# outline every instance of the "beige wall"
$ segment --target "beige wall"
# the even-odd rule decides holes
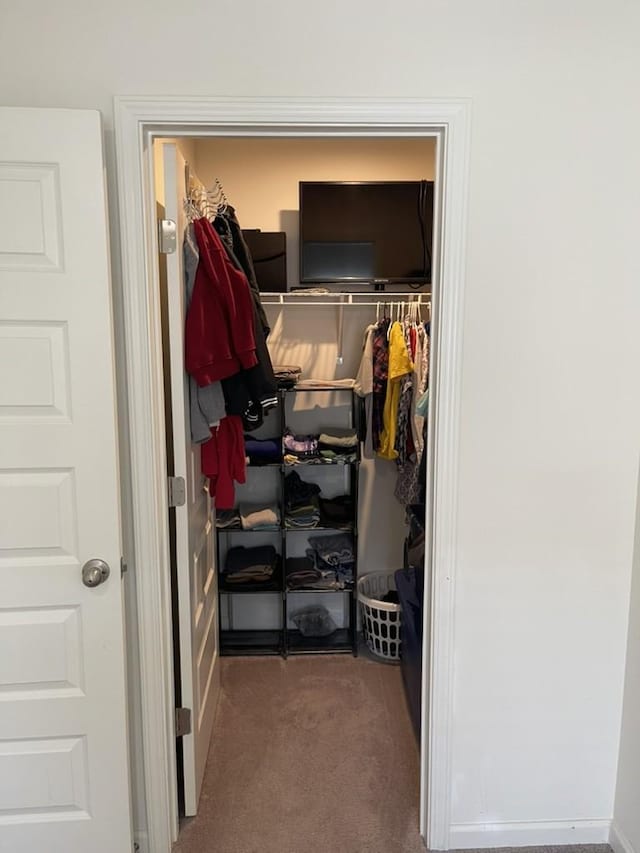
[[[168,143],[175,143],[187,163],[194,164],[196,157],[196,140],[189,138],[181,138],[179,139],[162,137],[153,141],[153,149],[154,180],[155,188],[155,194],[157,202],[164,206],[165,202],[165,191],[163,157],[163,144]]]
[[[196,172],[207,187],[212,186],[216,178],[220,179],[230,203],[236,208],[240,222],[244,228],[259,228],[266,231],[285,231],[287,235],[287,269],[289,286],[299,284],[298,231],[298,182],[304,180],[433,180],[435,172],[435,139],[382,139],[374,138],[352,139],[295,139],[219,138],[195,141]]]

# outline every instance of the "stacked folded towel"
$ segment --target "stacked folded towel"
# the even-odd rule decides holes
[[[280,530],[280,513],[278,507],[273,505],[256,505],[256,506],[241,504],[239,512],[241,521],[242,530]]]
[[[242,546],[232,547],[227,553],[223,571],[225,583],[231,585],[253,584],[268,583],[272,581],[278,565],[278,555],[273,545],[267,545],[249,548]]]

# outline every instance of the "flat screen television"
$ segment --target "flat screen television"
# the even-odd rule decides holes
[[[300,284],[307,285],[325,283],[358,283],[369,282],[377,286],[387,284],[429,284],[431,280],[433,213],[433,181],[378,181],[374,182],[299,182]]]

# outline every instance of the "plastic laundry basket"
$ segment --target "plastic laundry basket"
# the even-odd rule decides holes
[[[400,661],[400,642],[401,608],[399,604],[385,602],[381,600],[388,591],[395,588],[394,572],[374,572],[361,576],[358,581],[358,599],[361,605],[364,634],[368,647],[372,653],[388,661]]]

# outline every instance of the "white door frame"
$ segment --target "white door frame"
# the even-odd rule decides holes
[[[173,679],[170,572],[169,565],[161,334],[150,141],[156,136],[319,136],[436,137],[438,150],[437,179],[441,194],[441,231],[435,244],[439,259],[433,309],[435,314],[430,419],[432,453],[427,514],[432,581],[429,605],[425,610],[420,830],[429,848],[448,850],[452,788],[451,769],[454,599],[457,538],[459,431],[468,168],[470,143],[470,102],[465,99],[406,99],[191,97],[123,97],[115,98],[116,140],[129,425],[134,553],[126,556],[137,578],[144,763],[149,849],[155,853],[169,853],[178,830],[173,705]]]

